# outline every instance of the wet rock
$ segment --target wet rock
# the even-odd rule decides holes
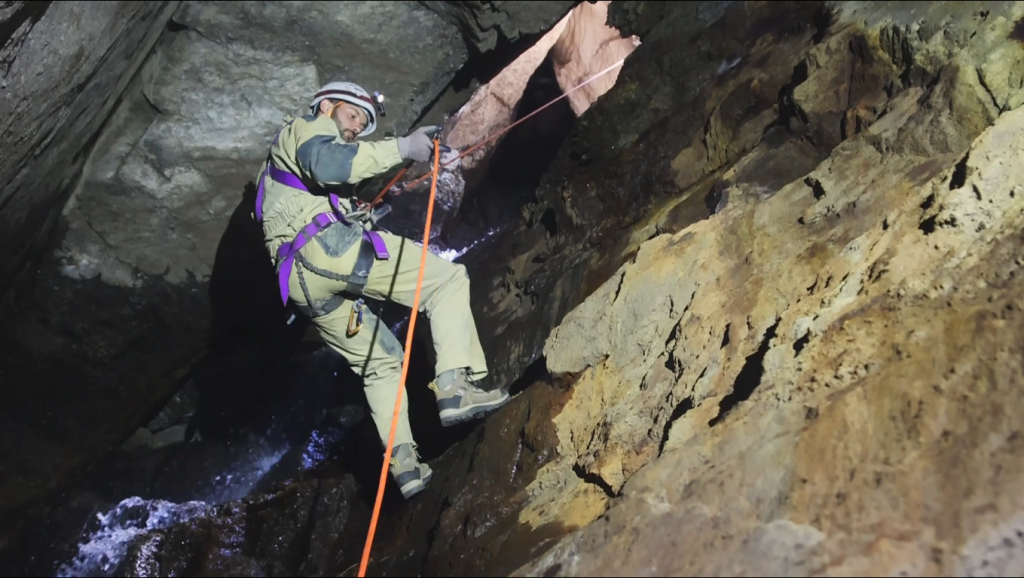
[[[534,528],[518,523],[518,512],[527,498],[525,491],[541,467],[554,459],[554,432],[550,420],[562,406],[567,389],[564,382],[526,380],[523,384],[528,388],[506,406],[469,431],[469,435],[431,463],[435,475],[427,488],[405,507],[393,507],[382,516],[367,574],[384,575],[435,575],[458,576],[504,575],[519,565],[522,559],[537,555],[575,527],[570,522]]]
[[[0,362],[3,378],[0,427],[0,451],[5,457],[6,471],[0,481],[0,514],[24,521],[26,517],[15,514],[15,508],[42,497],[51,489],[72,482],[80,470],[126,440],[132,433],[154,418],[159,408],[181,384],[188,365],[200,357],[202,344],[194,342],[194,336],[203,333],[205,323],[201,317],[180,315],[180,311],[202,311],[203,298],[198,291],[172,292],[159,282],[144,282],[145,295],[103,285],[97,278],[83,283],[65,278],[41,275],[18,284],[3,303],[2,316],[12,331],[0,334]]]
[[[638,243],[658,232],[709,216],[704,200],[717,174],[755,147],[778,116],[775,110],[780,90],[792,81],[793,71],[813,37],[817,6],[805,4],[786,5],[792,14],[784,18],[765,5],[730,4],[723,14],[703,10],[695,15],[686,4],[664,16],[663,25],[653,29],[629,58],[614,87],[581,117],[547,170],[534,199],[522,208],[523,219],[509,227],[489,248],[487,256],[470,256],[464,261],[472,274],[474,311],[481,326],[496,328],[480,337],[492,362],[488,388],[508,383],[541,356],[544,336],[566,313],[610,277],[635,251]],[[698,50],[676,50],[693,44]],[[495,254],[508,255],[508,259],[492,259]]]
[[[352,558],[356,543],[347,527],[350,508],[365,519],[368,510],[352,476],[335,466],[325,480],[324,456],[314,455],[325,450],[327,459],[337,459],[345,450],[339,451],[337,435],[328,441],[335,447],[314,447],[317,431],[308,446],[300,444],[302,463],[289,465],[281,440],[256,438],[229,443],[206,441],[179,445],[114,465],[110,471],[117,479],[112,487],[103,488],[104,501],[97,503],[73,550],[56,552],[60,575],[135,575],[140,576],[223,573],[238,575],[319,575],[342,570],[337,565]],[[359,423],[361,410],[340,411],[332,425],[351,428]],[[367,424],[367,432],[377,435],[371,423]],[[57,511],[74,510],[68,504]],[[141,471],[148,460],[150,470]]]
[[[520,37],[544,31],[561,18],[576,2],[562,1],[540,3],[517,1],[493,2],[488,1],[456,2],[420,1],[420,3],[460,29],[469,42],[480,52],[485,52],[494,48],[499,40],[515,40]]]
[[[148,501],[137,498],[130,498],[119,503],[107,512],[96,515],[85,527],[91,540],[71,561],[58,567],[57,574],[61,576],[90,575],[99,576],[132,575],[137,570],[145,571],[159,569],[151,557],[152,551],[163,543],[163,535],[146,533],[162,528],[182,523],[191,524],[209,514],[210,510],[206,505],[194,502],[179,505],[160,501]],[[182,545],[187,544],[187,537],[183,537]],[[145,561],[134,562],[143,556]]]
[[[1,364],[7,376],[35,376],[33,389],[4,388],[4,408],[13,413],[3,419],[3,451],[8,457],[4,491],[7,525],[2,556],[5,567],[25,567],[25,557],[45,558],[54,541],[29,540],[23,526],[44,522],[48,509],[61,510],[65,493],[50,490],[85,486],[114,502],[129,496],[156,497],[179,500],[201,497],[214,503],[237,499],[256,486],[281,454],[315,427],[327,407],[345,402],[346,376],[336,377],[338,359],[334,354],[291,357],[265,355],[263,348],[236,346],[204,356],[202,365],[195,362],[204,352],[192,337],[204,333],[202,316],[165,316],[176,311],[204,310],[199,292],[192,293],[198,303],[174,301],[176,293],[130,293],[104,286],[96,279],[86,282],[95,290],[90,309],[82,308],[80,302],[53,298],[77,282],[56,277],[47,285],[17,289],[10,306],[37,313],[31,319],[47,330],[31,342],[27,331],[5,337]],[[131,428],[138,430],[159,416],[158,410],[184,381],[181,368],[196,365],[191,377],[201,394],[197,408],[185,424],[179,423],[155,434],[170,444],[141,439],[150,446],[121,450]],[[245,444],[246,433],[267,434],[281,448],[264,454]],[[167,285],[158,282],[143,288],[156,292]],[[165,296],[160,307],[146,298]],[[290,387],[281,387],[289,378],[296,380]],[[45,421],[30,418],[46,414]]]
[[[6,294],[18,273],[40,252],[72,187],[77,181],[100,126],[115,107],[128,82],[143,61],[178,2],[154,2],[150,3],[112,2],[96,7],[74,2],[6,2],[0,10],[0,129],[0,180],[3,185],[0,200],[0,294]]]
[[[1021,318],[1019,249],[1024,173],[1011,159],[1024,141],[1024,110],[996,113],[982,104],[987,92],[964,76],[993,52],[1009,50],[1012,25],[1024,15],[1016,4],[993,3],[983,19],[958,4],[931,5],[930,11],[960,23],[938,36],[922,34],[907,41],[899,60],[876,39],[893,20],[915,31],[915,19],[899,12],[873,19],[878,4],[843,4],[829,33],[807,45],[811,58],[826,57],[790,87],[808,111],[804,133],[818,144],[839,138],[833,151],[800,150],[806,143],[769,137],[717,176],[723,205],[709,218],[643,242],[634,258],[563,319],[542,350],[551,372],[578,376],[564,410],[555,419],[559,458],[541,468],[520,519],[535,526],[581,517],[580,484],[591,485],[614,497],[604,514],[513,575],[765,575],[913,575],[1014,574],[1021,569],[1015,532],[1024,510],[1011,489],[1021,483],[1023,453],[1013,416],[1019,412]],[[889,87],[881,93],[864,89],[872,115],[847,134],[854,100],[838,104],[812,89],[826,71],[830,79],[849,78],[847,95],[868,87]],[[946,54],[945,61],[920,67],[920,76],[899,72],[924,55]]]
[[[134,498],[122,501],[107,513],[97,516],[87,529],[89,540],[73,561],[61,567],[58,575],[137,576],[188,575],[225,575],[250,576],[319,574],[317,564],[331,565],[330,557],[324,557],[322,542],[330,549],[337,537],[344,535],[351,519],[342,493],[352,488],[343,482],[318,483],[294,487],[272,496],[214,507],[196,502],[178,504]],[[322,496],[329,498],[341,507],[325,508],[318,503]],[[310,520],[317,513],[325,525],[318,528]]]
[[[62,567],[60,574],[147,576],[168,575],[354,575],[361,554],[380,467],[375,428],[353,408],[336,414],[336,424],[351,427],[352,440],[340,449],[335,438],[333,448],[311,444],[294,453],[300,463],[290,463],[287,455],[262,479],[277,478],[269,484],[260,483],[251,497],[218,504],[214,496],[194,490],[175,496],[154,488],[148,498],[132,497],[110,507],[98,506],[77,550]],[[520,564],[522,557],[540,554],[575,527],[561,522],[536,529],[517,523],[517,513],[527,497],[526,490],[540,468],[554,459],[555,431],[551,421],[570,393],[565,381],[540,380],[520,383],[521,395],[483,422],[455,428],[460,439],[442,455],[431,460],[435,479],[413,501],[405,502],[389,481],[368,572],[377,575],[441,574],[463,576],[505,574]],[[166,459],[162,479],[202,481],[202,475],[180,456]],[[211,457],[224,448],[193,443],[182,448],[185,452]],[[206,499],[203,503],[186,501],[185,494]],[[238,466],[225,469],[240,474]]]

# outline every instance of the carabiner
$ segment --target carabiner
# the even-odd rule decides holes
[[[347,336],[351,337],[357,334],[362,327],[363,323],[363,312],[364,302],[362,297],[353,303],[349,319],[347,331]]]

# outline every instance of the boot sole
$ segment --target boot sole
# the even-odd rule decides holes
[[[476,419],[485,415],[501,407],[511,399],[507,392],[502,399],[488,404],[481,404],[467,408],[458,410],[448,410],[440,412],[440,419],[443,427],[448,427]]]

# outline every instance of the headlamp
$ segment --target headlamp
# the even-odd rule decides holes
[[[384,107],[384,102],[385,98],[383,94],[378,91],[374,91],[373,95],[373,99],[376,110],[377,108],[378,115],[382,117],[386,116],[386,111]]]

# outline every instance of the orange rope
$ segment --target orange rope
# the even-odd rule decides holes
[[[411,311],[400,380],[395,406],[375,503],[358,575],[364,578],[381,507],[385,484],[387,479],[397,425],[400,413],[401,403],[409,365],[414,330],[416,321],[428,251],[433,208],[435,198],[440,155],[440,140],[434,138],[434,157],[433,176],[425,223],[423,244],[416,288]]]
[[[407,166],[402,168],[398,173],[382,190],[373,200],[370,204],[370,206],[374,206],[378,205],[386,194],[398,181],[406,172],[409,167]]]
[[[489,136],[462,152],[456,157],[444,163],[441,168],[446,167],[466,156],[527,120],[552,105],[624,63],[623,59],[599,72],[587,80],[561,95],[517,121]],[[372,203],[373,206],[377,205],[386,193],[405,172],[404,168],[395,178],[378,196]],[[413,187],[432,175],[428,173],[401,186],[403,189]]]
[[[397,396],[376,498],[358,574],[360,578],[364,578],[378,521],[385,486],[388,475],[403,393],[408,371],[413,336],[420,298],[429,244],[432,216],[440,164],[440,137],[436,134],[434,141],[433,170],[403,186],[403,188],[414,186],[428,177],[432,179],[427,211],[419,272],[411,312],[405,346],[404,357]],[[464,157],[550,106],[608,72],[623,64],[623,59],[524,117],[476,144],[444,164],[445,167]],[[406,172],[408,166],[403,168],[369,205],[375,206],[382,200],[386,193]]]

